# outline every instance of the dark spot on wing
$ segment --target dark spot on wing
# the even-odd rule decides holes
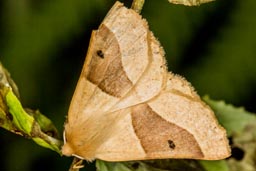
[[[175,144],[172,140],[168,140],[169,147],[172,149],[175,149]]]
[[[97,56],[102,57],[100,58],[104,58],[104,52],[103,54],[102,50],[97,50],[96,54],[97,52]]]

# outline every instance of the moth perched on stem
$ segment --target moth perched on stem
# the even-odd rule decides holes
[[[73,97],[70,106],[67,121],[65,125],[64,138],[65,143],[61,150],[63,154],[69,156],[73,155],[86,160],[102,159],[108,161],[121,161],[155,159],[172,158],[184,158],[214,160],[226,158],[230,155],[230,150],[225,129],[219,125],[212,110],[201,100],[192,87],[184,78],[173,74],[167,70],[163,49],[150,30],[146,21],[136,12],[123,6],[120,2],[116,2],[103,21],[98,30],[92,32],[91,39],[84,66]]]

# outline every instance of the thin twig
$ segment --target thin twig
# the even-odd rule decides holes
[[[145,0],[133,0],[133,2],[131,8],[138,13],[140,13],[143,7]]]

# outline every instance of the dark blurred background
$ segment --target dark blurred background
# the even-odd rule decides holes
[[[115,1],[110,0],[0,0],[0,60],[9,71],[19,87],[22,102],[25,107],[38,109],[53,121],[61,134],[71,98],[82,67],[90,38],[91,31],[97,28],[107,12]],[[165,49],[168,62],[169,70],[184,76],[190,81],[201,96],[208,95],[215,100],[224,100],[237,106],[243,106],[251,112],[256,112],[255,102],[256,98],[256,9],[256,0],[221,0],[196,7],[186,7],[179,5],[169,4],[167,0],[147,0],[141,15],[148,20],[150,27]],[[56,153],[37,145],[31,141],[0,129],[0,149],[2,153],[0,163],[1,171],[46,171],[67,170],[72,160],[71,158],[61,157]],[[91,171],[95,170],[93,162],[88,168],[83,170]],[[131,0],[123,1],[125,5],[130,6]]]

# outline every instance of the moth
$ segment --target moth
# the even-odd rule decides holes
[[[85,62],[70,105],[64,132],[64,144],[62,148],[62,153],[67,156],[75,156],[90,161],[96,159],[108,161],[121,161],[155,159],[172,158],[185,158],[215,160],[225,158],[231,155],[225,129],[219,125],[212,110],[201,100],[192,87],[184,78],[167,71],[166,63],[163,49],[150,30],[146,21],[136,12],[123,6],[120,2],[116,2],[108,13],[98,29],[92,32],[90,43]]]

